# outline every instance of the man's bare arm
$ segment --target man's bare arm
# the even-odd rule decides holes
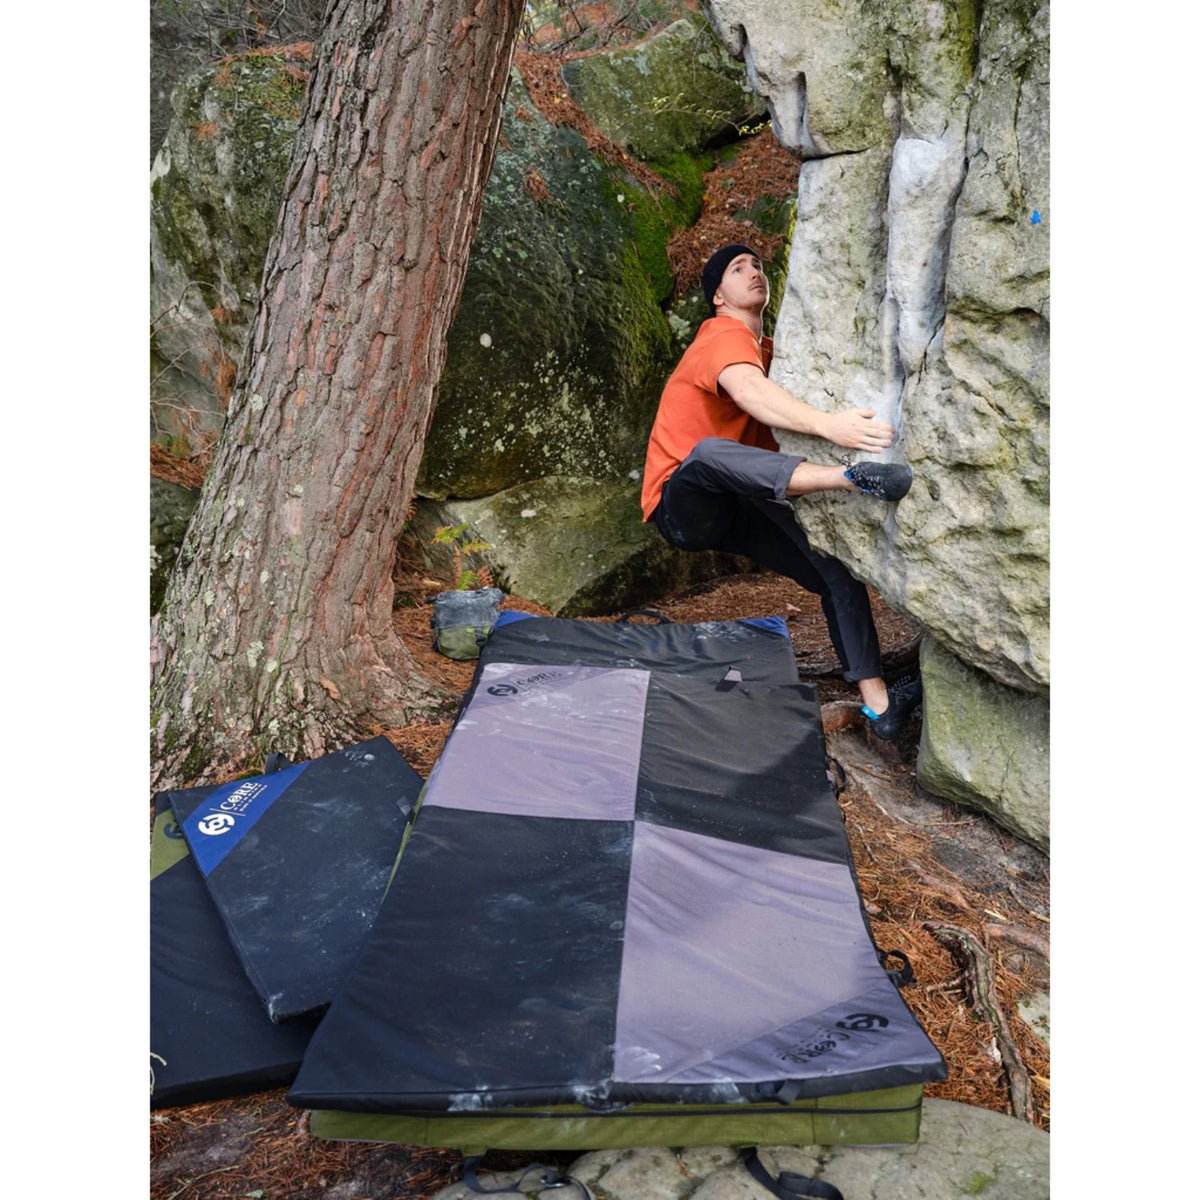
[[[866,452],[881,451],[893,443],[895,430],[891,425],[873,420],[875,410],[851,409],[833,413],[824,412],[800,400],[767,377],[756,364],[738,363],[725,368],[718,377],[719,386],[747,413],[765,425],[821,437],[839,446]]]

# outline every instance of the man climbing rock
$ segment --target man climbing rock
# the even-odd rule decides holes
[[[829,414],[812,407],[767,378],[774,346],[762,333],[762,315],[769,300],[769,285],[758,254],[747,245],[733,244],[716,251],[703,268],[702,285],[713,316],[705,321],[666,384],[649,441],[641,500],[645,522],[653,521],[668,543],[683,550],[711,549],[746,555],[819,596],[846,681],[858,683],[870,729],[881,739],[895,739],[920,701],[920,682],[888,688],[883,681],[879,644],[866,589],[839,561],[814,551],[787,498],[827,490],[857,491],[886,502],[899,501],[911,488],[912,470],[902,464],[865,462],[848,467],[820,465],[780,451],[771,427],[817,436],[846,449],[875,453],[893,444],[894,427],[873,419],[875,410],[855,408]]]

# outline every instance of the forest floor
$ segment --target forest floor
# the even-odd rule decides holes
[[[1048,859],[1006,834],[984,816],[923,793],[915,780],[919,719],[891,746],[866,737],[852,688],[840,680],[818,600],[781,577],[764,572],[720,578],[659,599],[650,606],[677,623],[781,615],[787,619],[801,677],[817,682],[830,752],[845,766],[849,784],[840,799],[862,892],[878,946],[904,950],[917,977],[902,993],[949,1064],[949,1079],[926,1087],[926,1095],[1012,1112],[1014,1075],[1025,1077],[1029,1102],[1016,1102],[1039,1127],[1049,1127],[1049,1059],[1047,1046],[1017,1012],[1020,1000],[1048,990],[1049,890]],[[151,1117],[151,1200],[425,1200],[460,1177],[461,1154],[451,1150],[321,1141],[308,1134],[306,1112],[288,1107],[283,1090],[153,1113]],[[397,581],[396,628],[422,671],[456,698],[468,687],[475,665],[445,659],[432,648],[428,603],[450,582],[425,573],[402,555]],[[422,776],[427,778],[453,722],[449,711],[444,721],[398,729],[365,729],[364,736],[384,732]],[[887,670],[900,671],[910,661],[916,632],[872,594]],[[534,1158],[564,1167],[577,1155],[536,1154],[492,1154],[489,1166],[517,1166]],[[511,596],[504,607],[548,615],[536,605]],[[973,943],[976,956],[959,951]]]

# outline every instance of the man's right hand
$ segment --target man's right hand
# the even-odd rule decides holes
[[[858,408],[825,414],[821,436],[841,447],[867,452],[879,451],[892,445],[895,433],[893,426],[872,419],[876,411]]]

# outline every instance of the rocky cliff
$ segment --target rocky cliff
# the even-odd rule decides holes
[[[803,501],[803,522],[820,548],[839,557],[931,635],[924,655],[938,684],[927,691],[920,775],[930,789],[986,807],[1008,826],[1041,845],[1047,838],[1049,392],[1049,4],[1028,0],[710,0],[714,26],[769,104],[776,135],[801,158],[798,213],[777,333],[773,378],[817,407],[869,406],[900,430],[889,457],[911,463],[918,482],[894,511],[839,496]],[[785,433],[783,446],[829,462],[829,448]],[[964,669],[932,669],[948,655]],[[1004,714],[1020,711],[1020,734]]]

